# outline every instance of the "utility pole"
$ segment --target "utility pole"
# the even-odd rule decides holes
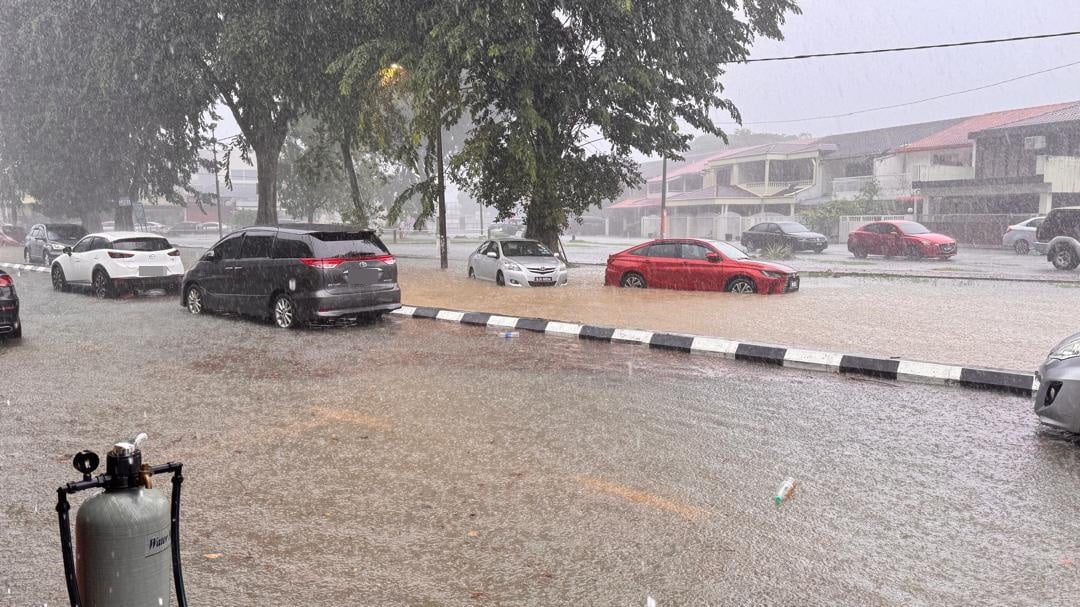
[[[443,156],[442,133],[441,119],[437,127],[436,141],[437,163],[438,215],[438,234],[440,261],[440,267],[444,270],[448,268],[448,251],[446,217],[445,191],[443,173]]]
[[[211,141],[213,148],[213,157],[215,181],[215,191],[217,210],[219,240],[223,237],[221,201],[220,192],[219,167],[217,158],[216,149],[218,142],[216,139],[216,128]]]
[[[660,216],[660,239],[664,239],[666,234],[666,225],[667,221],[666,212],[667,184],[667,159],[665,154],[662,161],[662,186],[661,193]]]

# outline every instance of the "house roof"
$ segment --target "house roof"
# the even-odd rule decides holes
[[[995,112],[970,117],[921,139],[899,147],[897,152],[907,152],[956,147],[967,147],[973,145],[968,136],[972,133],[1028,119],[1069,107],[1070,103],[1055,104]]]
[[[965,117],[950,119],[849,133],[838,134],[821,137],[819,141],[837,146],[837,151],[829,156],[830,159],[838,159],[880,155],[938,132],[966,119]]]
[[[993,127],[985,130],[993,131],[1024,127],[1044,125],[1067,122],[1080,122],[1080,102],[1073,102],[1060,109],[1044,113],[1039,115]]]
[[[639,198],[635,199],[630,199],[621,201],[611,205],[608,209],[620,209],[643,208],[653,206],[659,206],[659,199]]]
[[[830,153],[836,151],[836,145],[829,143],[825,143],[818,139],[806,139],[808,140],[785,141],[731,149],[720,155],[709,160],[714,161],[722,159],[734,159],[760,156],[768,154],[796,154],[815,151]]]

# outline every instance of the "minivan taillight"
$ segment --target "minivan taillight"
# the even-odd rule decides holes
[[[301,262],[310,267],[321,269],[333,269],[343,263],[353,261],[379,261],[389,265],[393,265],[397,262],[392,255],[379,255],[377,256],[365,256],[337,258],[300,258]]]
[[[123,259],[135,257],[133,253],[127,253],[115,251],[109,251],[108,254],[110,258],[117,259]]]

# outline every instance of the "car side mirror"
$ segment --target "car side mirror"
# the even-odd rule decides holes
[[[489,251],[485,253],[485,255],[491,258],[498,258],[498,254],[493,251]]]
[[[722,258],[719,253],[713,252],[708,252],[705,259],[709,262],[720,262]]]
[[[72,253],[72,248],[69,246],[65,247],[64,246],[63,253],[70,256]]]
[[[217,255],[215,250],[211,249],[212,250],[208,250],[204,256],[204,259],[208,261],[217,261]]]

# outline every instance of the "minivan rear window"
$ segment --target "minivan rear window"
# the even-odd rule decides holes
[[[162,238],[147,237],[145,238],[134,238],[117,240],[112,242],[110,248],[115,250],[138,251],[142,252],[159,251],[167,250],[173,248],[171,244],[166,239]]]
[[[323,258],[340,258],[388,254],[388,249],[374,234],[361,232],[317,232],[309,234],[316,240],[317,256]]]

